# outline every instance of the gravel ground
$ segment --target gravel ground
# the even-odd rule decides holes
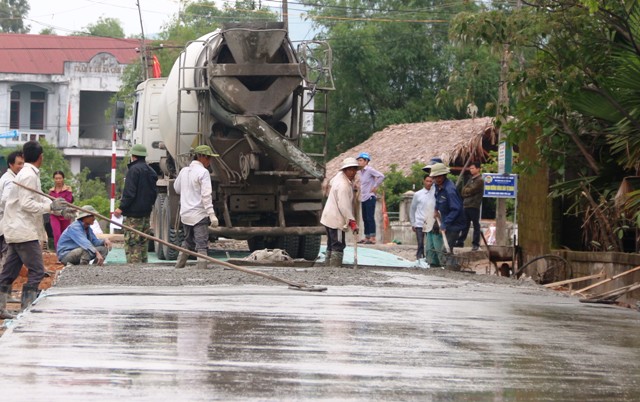
[[[108,265],[103,267],[89,266],[75,266],[65,268],[58,278],[55,287],[100,286],[195,286],[218,285],[246,285],[287,286],[282,282],[268,279],[211,263],[208,270],[196,269],[194,261],[190,261],[184,269],[174,269],[172,264],[134,264]],[[456,272],[435,268],[431,269],[365,268],[354,269],[348,268],[333,268],[318,266],[311,267],[273,266],[246,266],[245,268],[281,278],[287,281],[322,286],[359,286],[382,287],[393,286],[400,287],[413,286],[410,281],[391,280],[395,272],[401,272],[404,277],[423,276],[442,277],[467,282],[508,286],[526,287],[543,291],[548,291],[530,280],[520,280],[484,274],[485,270],[481,260],[473,261],[470,268],[475,268],[477,274]],[[415,246],[393,245],[373,245],[365,247],[373,247],[412,260],[415,253]],[[246,242],[220,241],[213,244],[213,248],[221,250],[246,250]]]

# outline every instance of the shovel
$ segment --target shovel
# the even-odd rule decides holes
[[[445,249],[445,258],[446,258],[444,266],[452,267],[451,269],[456,271],[460,271],[461,269],[459,265],[456,261],[453,253],[452,252],[445,232],[442,236],[443,240],[443,244]],[[442,227],[441,222],[439,217],[436,218],[439,227]]]

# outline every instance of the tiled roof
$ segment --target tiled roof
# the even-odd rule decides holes
[[[140,41],[133,39],[119,39],[99,37],[16,34],[0,34],[0,73],[45,74],[64,74],[64,61],[88,62],[96,55],[104,52],[112,54],[121,64],[129,64],[139,56],[135,49],[140,46]]]

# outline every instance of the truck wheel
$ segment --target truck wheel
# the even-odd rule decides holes
[[[162,231],[162,211],[166,196],[166,194],[158,194],[153,210],[154,220],[154,236],[163,240],[165,240],[162,236],[163,232]],[[160,260],[165,260],[166,258],[164,254],[164,246],[159,242],[155,241],[153,242],[157,258]]]
[[[172,244],[181,246],[184,239],[183,233],[181,229],[177,230],[173,229],[173,223],[170,219],[170,207],[168,199],[163,203],[161,224],[162,230],[162,239]],[[178,251],[168,246],[163,245],[165,260],[176,260],[179,253]]]
[[[265,245],[265,240],[263,236],[255,236],[253,237],[248,239],[247,241],[249,249],[252,252],[257,250],[261,250],[266,248]]]
[[[292,258],[298,258],[299,242],[299,236],[295,235],[287,235],[278,237],[277,248],[285,250]]]
[[[321,235],[304,235],[299,237],[300,243],[298,254],[298,258],[303,258],[309,261],[314,261],[318,257],[320,249],[321,243]]]
[[[181,228],[177,231],[173,229],[169,229],[169,242],[175,245],[182,246],[184,238],[184,234]],[[172,248],[168,248],[168,252],[166,254],[167,260],[176,260],[180,252]]]

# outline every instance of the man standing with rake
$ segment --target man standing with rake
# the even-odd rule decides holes
[[[49,213],[69,219],[75,218],[75,212],[64,199],[59,198],[52,201],[25,188],[41,191],[40,168],[43,162],[43,148],[37,141],[28,141],[23,147],[24,166],[16,176],[6,202],[3,218],[1,224],[8,247],[7,254],[0,277],[0,318],[9,319],[14,317],[6,311],[6,302],[11,290],[12,284],[19,275],[23,264],[28,268],[28,278],[22,289],[21,310],[25,309],[37,298],[39,285],[45,273],[41,242],[47,238],[44,230],[43,215]]]

